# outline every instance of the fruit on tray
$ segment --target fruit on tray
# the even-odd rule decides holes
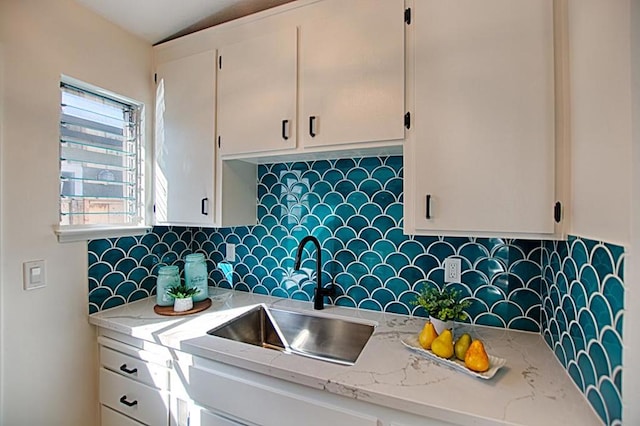
[[[488,370],[490,366],[489,359],[483,344],[481,340],[473,340],[470,345],[465,355],[464,359],[466,367],[473,371],[478,372],[484,372]]]
[[[446,329],[439,336],[435,338],[431,344],[431,351],[436,355],[442,358],[446,358],[447,359],[452,357],[454,353],[453,335],[450,329]]]
[[[422,330],[419,334],[418,339],[421,346],[425,349],[431,349],[432,342],[439,336],[433,324],[429,321],[427,321],[424,326]]]
[[[462,361],[464,361],[467,351],[470,346],[472,339],[468,333],[464,333],[457,339],[454,346],[454,350],[456,358]]]

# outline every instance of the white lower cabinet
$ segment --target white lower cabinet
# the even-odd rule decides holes
[[[137,426],[141,425],[160,426],[300,426],[348,425],[353,426],[419,426],[450,425],[445,422],[377,405],[269,376],[226,364],[202,358],[110,331],[101,330],[99,339],[100,347],[100,395],[102,426]]]
[[[305,425],[310,426],[336,425],[340,424],[354,426],[378,426],[377,418],[311,398],[289,383],[266,377],[259,377],[254,373],[244,371],[225,365],[216,365],[215,370],[193,367],[189,369],[191,396],[195,401],[236,418],[247,421],[251,424],[287,426]]]

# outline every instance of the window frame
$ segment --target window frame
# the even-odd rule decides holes
[[[59,97],[62,101],[63,85],[70,86],[97,96],[109,99],[116,102],[130,106],[137,111],[137,147],[135,203],[137,207],[136,215],[137,220],[130,223],[116,224],[61,224],[62,220],[61,204],[62,192],[58,193],[58,224],[53,228],[59,242],[85,241],[91,239],[141,235],[148,232],[152,229],[148,224],[148,219],[146,200],[148,181],[147,176],[150,169],[146,156],[145,125],[145,105],[141,102],[112,92],[70,77],[62,75],[59,82]],[[58,188],[61,188],[62,163],[59,159],[58,170]],[[62,141],[59,137],[58,148],[62,149]],[[61,136],[59,130],[57,135]]]

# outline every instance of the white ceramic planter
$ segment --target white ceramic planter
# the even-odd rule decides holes
[[[187,311],[193,308],[193,301],[191,297],[187,297],[189,298],[181,298],[183,299],[176,298],[174,301],[174,311],[177,312],[182,312]]]
[[[453,333],[454,322],[450,320],[451,321],[442,321],[436,318],[430,316],[429,318],[431,322],[436,330],[437,333],[440,334],[446,329],[451,329]]]

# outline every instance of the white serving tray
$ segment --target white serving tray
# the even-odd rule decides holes
[[[401,339],[403,345],[429,359],[439,364],[448,366],[456,370],[458,370],[469,375],[483,379],[490,379],[495,375],[498,370],[506,364],[506,360],[498,357],[493,356],[488,354],[490,365],[489,370],[481,373],[470,370],[465,366],[463,361],[458,360],[457,358],[447,359],[439,357],[429,350],[423,349],[415,335]]]

